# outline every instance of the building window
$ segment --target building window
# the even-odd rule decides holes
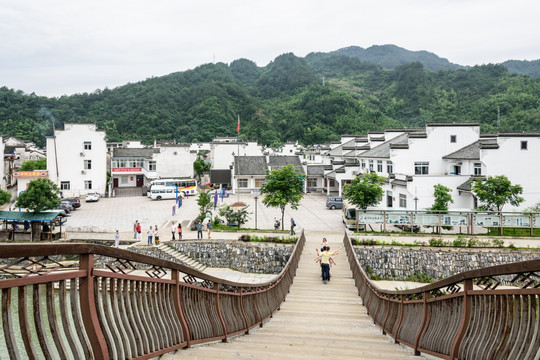
[[[70,190],[70,181],[61,181],[60,186],[60,190]]]
[[[477,176],[481,176],[482,174],[481,167],[481,163],[474,163],[474,175]]]
[[[92,164],[91,160],[84,160],[84,169],[88,170],[92,168]]]
[[[248,179],[238,179],[238,187],[241,188],[247,188],[248,186]]]
[[[378,173],[382,173],[383,171],[383,161],[381,160],[377,160],[377,171]]]
[[[261,186],[265,183],[265,179],[255,179],[255,187],[257,188],[261,188]]]
[[[388,174],[392,174],[393,172],[393,165],[392,161],[387,161],[387,172]]]
[[[366,168],[366,164],[365,160],[362,159],[361,162],[361,168],[364,169]]]
[[[457,135],[450,135],[450,142],[452,143],[456,143],[457,141]]]
[[[316,188],[317,186],[317,178],[308,178],[307,182],[307,186],[310,188]]]
[[[369,160],[369,170],[372,171],[374,170],[374,162],[373,160]]]
[[[527,141],[521,141],[521,150],[527,150]]]
[[[84,181],[85,189],[87,190],[91,190],[92,188],[92,181],[90,180],[86,180]]]
[[[149,171],[156,171],[157,169],[157,165],[155,160],[150,160],[148,163],[148,167]]]
[[[406,208],[407,206],[407,198],[405,194],[400,194],[399,197],[399,206],[402,208]]]
[[[451,174],[456,175],[461,175],[461,165],[454,165],[453,169],[453,173]]]
[[[429,162],[416,162],[414,163],[415,167],[415,175],[425,175],[429,174]]]
[[[121,184],[128,184],[129,181],[129,177],[127,176],[121,176],[120,179]]]
[[[92,146],[91,147],[91,143],[90,141],[86,141],[83,143],[84,149],[85,150],[91,150]]]

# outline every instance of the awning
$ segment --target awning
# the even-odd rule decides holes
[[[26,221],[33,222],[40,221],[49,222],[53,221],[58,215],[65,216],[65,213],[62,211],[46,211],[42,212],[14,211],[0,211],[0,221]]]

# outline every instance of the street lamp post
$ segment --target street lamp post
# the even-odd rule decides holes
[[[258,197],[256,196],[254,197],[255,203],[255,228],[257,231],[257,203]]]

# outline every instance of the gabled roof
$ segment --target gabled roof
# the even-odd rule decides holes
[[[457,187],[458,190],[470,192],[472,190],[472,186],[475,181],[479,179],[485,179],[485,177],[481,176],[475,176],[477,177],[471,176],[469,179]]]
[[[316,176],[323,176],[325,167],[324,165],[307,165],[307,175]]]
[[[302,174],[305,174],[304,169],[301,163],[299,156],[269,156],[268,162],[268,166],[269,166],[271,170],[278,169],[282,167],[290,164]]]
[[[375,147],[360,154],[359,157],[364,158],[390,158],[390,153],[391,145],[408,145],[408,134],[404,133]]]
[[[496,139],[481,139],[454,152],[443,157],[443,159],[452,160],[480,160],[480,149],[496,149],[499,147]]]
[[[235,156],[235,165],[234,167],[235,171],[235,175],[266,175],[267,165],[265,156]]]

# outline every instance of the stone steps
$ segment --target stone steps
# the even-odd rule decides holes
[[[165,243],[161,243],[157,248],[171,256],[177,259],[183,264],[192,268],[199,271],[203,272],[207,267],[206,265],[174,249]]]
[[[217,358],[221,360],[236,359],[330,359],[334,360],[345,359],[379,359],[394,360],[419,358],[412,355],[412,350],[393,343],[392,339],[382,335],[367,314],[357,294],[345,254],[338,256],[336,260],[338,264],[331,269],[332,280],[327,284],[322,284],[319,265],[313,261],[315,254],[307,249],[315,249],[318,243],[307,235],[308,243],[301,257],[297,274],[284,303],[271,319],[260,328],[251,330],[249,335],[229,339],[227,343],[221,342],[197,346],[161,356],[162,360],[185,359],[212,359]],[[339,248],[342,236],[337,236],[331,240],[333,248]]]

